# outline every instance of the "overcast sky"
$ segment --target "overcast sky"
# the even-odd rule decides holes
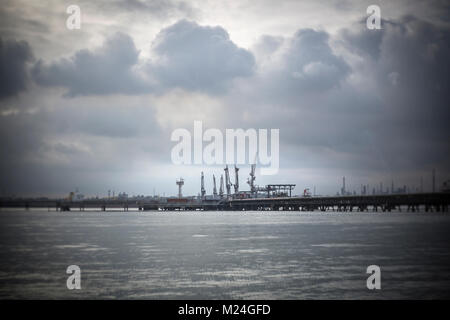
[[[256,184],[281,183],[297,183],[296,193],[315,186],[318,194],[335,194],[341,186],[342,176],[347,177],[347,189],[359,192],[361,184],[390,186],[392,178],[397,186],[418,187],[423,176],[425,190],[431,190],[431,170],[436,167],[438,185],[450,178],[449,45],[449,1],[285,1],[203,1],[130,0],[126,1],[37,1],[5,0],[0,7],[0,195],[63,196],[78,188],[83,194],[105,196],[109,189],[130,194],[177,194],[176,178],[185,178],[184,194],[197,195],[200,187],[200,172],[205,171],[207,192],[211,194],[213,173],[220,177],[223,167],[172,165],[171,150],[175,143],[170,141],[171,132],[177,128],[193,129],[193,120],[202,120],[205,128],[280,129],[280,170],[276,176],[257,176]],[[367,8],[372,3],[381,7],[382,30],[370,30],[366,28]],[[73,3],[81,7],[81,30],[71,30],[66,27],[67,7]],[[240,172],[242,189],[247,189],[248,166],[242,166]]]

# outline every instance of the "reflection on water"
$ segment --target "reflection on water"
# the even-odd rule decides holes
[[[0,298],[20,298],[153,299],[335,299],[448,298],[450,290],[450,216],[443,214],[408,213],[230,212],[144,212],[90,212],[0,211]],[[373,264],[381,266],[382,290],[370,292],[366,287],[366,267]],[[69,291],[66,287],[66,267],[73,264],[81,266],[81,290]]]

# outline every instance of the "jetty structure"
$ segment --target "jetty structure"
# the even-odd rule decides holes
[[[178,195],[174,197],[165,197],[155,196],[131,198],[124,193],[120,193],[116,196],[104,198],[92,198],[74,197],[73,191],[65,199],[30,198],[0,198],[0,208],[48,208],[48,210],[66,211],[77,210],[99,210],[103,211],[116,210],[130,211],[129,209],[141,211],[271,211],[376,211],[390,212],[394,210],[403,211],[448,212],[450,201],[450,189],[446,182],[440,191],[408,193],[384,193],[368,195],[365,187],[359,196],[345,191],[345,178],[343,178],[343,187],[340,194],[333,196],[314,196],[307,187],[301,195],[293,195],[296,184],[269,184],[261,187],[256,184],[256,165],[252,163],[247,181],[250,190],[240,190],[239,177],[239,168],[234,165],[234,181],[232,182],[230,176],[230,169],[227,164],[224,169],[224,174],[220,176],[219,191],[217,192],[216,180],[215,175],[212,176],[213,184],[212,194],[207,194],[205,187],[205,175],[201,171],[199,196],[183,196],[182,191],[185,181],[182,177],[175,181],[178,188]]]

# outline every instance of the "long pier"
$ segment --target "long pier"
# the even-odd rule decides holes
[[[122,200],[112,199],[91,199],[79,201],[40,199],[0,199],[0,208],[22,208],[26,209],[37,208],[45,208],[63,211],[76,210],[84,211],[98,209],[102,211],[115,210],[127,211],[131,209],[142,211],[158,210],[159,211],[192,210],[215,211],[231,210],[240,211],[250,210],[257,211],[276,211],[280,210],[293,211],[380,211],[404,210],[413,212],[421,210],[425,211],[448,212],[450,201],[450,193],[446,192],[431,193],[400,194],[378,195],[329,196],[319,197],[291,197],[261,198],[206,200],[187,198],[172,198],[161,200],[136,200],[126,199]]]
[[[330,210],[335,211],[366,211],[370,210],[377,211],[389,211],[396,210],[417,211],[422,210],[427,211],[448,212],[448,207],[450,203],[450,193],[418,193],[416,194],[398,194],[380,195],[358,196],[310,197],[261,198],[259,199],[237,199],[231,200],[228,204],[231,210],[285,210],[316,211],[314,210],[326,211]]]

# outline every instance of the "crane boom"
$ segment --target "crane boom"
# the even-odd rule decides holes
[[[224,167],[225,175],[225,181],[227,196],[228,198],[231,194],[231,185],[228,166],[227,164],[225,168]]]
[[[224,183],[223,176],[221,173],[220,179],[219,194],[220,197],[223,198],[224,192]]]
[[[213,194],[215,198],[217,196],[217,192],[216,183],[215,175],[213,175]]]
[[[252,164],[251,166],[251,170],[249,176],[250,174],[250,178],[248,178],[247,182],[250,186],[250,190],[253,195],[256,191],[255,185],[254,183],[256,178],[255,176],[255,172],[256,164]]]
[[[201,194],[202,198],[205,196],[206,192],[204,186],[204,174],[205,173],[201,172]]]
[[[235,172],[235,185],[234,183],[235,194],[238,194],[239,190],[239,179],[238,174],[239,168],[236,167],[236,165],[234,166]]]

